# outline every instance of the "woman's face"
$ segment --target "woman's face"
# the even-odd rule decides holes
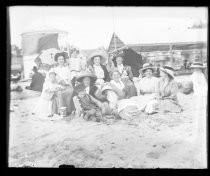
[[[114,72],[112,75],[112,79],[116,81],[119,81],[120,77],[120,74],[118,72]]]
[[[64,65],[64,57],[63,56],[59,56],[58,59],[58,64],[60,65]]]
[[[117,57],[116,59],[116,63],[120,65],[121,64],[123,63],[123,58],[121,57]]]
[[[85,86],[86,87],[90,86],[91,79],[88,77],[84,77],[83,79],[83,83]]]
[[[153,73],[151,69],[149,69],[145,70],[145,73],[144,73],[147,78],[148,78],[152,77],[152,73]]]
[[[93,58],[93,63],[96,65],[100,65],[100,58],[101,57],[97,56]]]

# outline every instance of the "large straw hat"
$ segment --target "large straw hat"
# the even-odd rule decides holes
[[[108,58],[108,56],[106,52],[106,51],[101,50],[97,50],[95,51],[88,57],[87,61],[87,65],[93,65],[93,58],[99,56],[100,58],[100,63],[103,64],[105,63]]]
[[[143,64],[143,68],[140,70],[143,72],[147,70],[147,69],[151,69],[154,73],[154,68],[152,64],[148,63],[144,63],[146,64]]]
[[[113,90],[111,86],[107,85],[103,86],[103,88],[101,90],[102,94],[103,94],[105,90]]]
[[[160,67],[160,71],[162,71],[166,73],[173,78],[174,78],[174,70],[171,66],[167,65],[164,65],[161,69]]]
[[[189,67],[192,68],[205,68],[205,67],[202,62],[194,61],[196,62],[192,62],[194,63]]]
[[[87,72],[83,72],[78,76],[76,77],[76,81],[81,82],[83,81],[83,78],[88,77],[93,81],[96,81],[97,80],[97,76],[95,76],[95,75],[91,73],[86,71]]]

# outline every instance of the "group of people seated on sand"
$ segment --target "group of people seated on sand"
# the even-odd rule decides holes
[[[118,54],[112,59],[113,63],[113,67],[108,70],[105,64],[108,60],[103,53],[95,50],[87,60],[87,66],[83,71],[79,72],[72,77],[70,68],[65,65],[67,58],[64,52],[57,53],[53,59],[59,64],[55,67],[50,69],[47,74],[45,80],[39,102],[38,103],[34,110],[35,114],[47,117],[53,117],[54,114],[59,114],[61,108],[65,107],[67,116],[73,116],[76,118],[82,118],[86,120],[95,121],[99,122],[111,117],[118,119],[131,117],[139,115],[141,113],[145,113],[149,115],[156,113],[179,113],[183,111],[183,109],[179,103],[177,98],[178,88],[178,83],[175,81],[174,70],[171,66],[165,65],[160,68],[160,77],[158,78],[154,76],[154,66],[149,63],[145,63],[140,71],[140,75],[138,78],[134,78],[130,66],[124,65],[123,58],[123,54]],[[204,68],[201,62],[194,62],[191,67],[194,71],[192,78],[194,94],[198,96],[206,96],[207,92],[207,82],[202,72],[203,68]]]

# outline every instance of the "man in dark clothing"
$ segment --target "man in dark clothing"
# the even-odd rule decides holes
[[[31,86],[26,86],[26,89],[37,91],[42,92],[43,84],[45,80],[45,78],[39,71],[38,73],[37,67],[34,66],[33,69],[32,69],[34,73],[32,77],[32,81],[30,85]]]

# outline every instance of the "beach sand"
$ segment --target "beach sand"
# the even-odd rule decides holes
[[[29,90],[22,96],[15,93],[11,94],[11,106],[14,111],[10,113],[9,134],[9,167],[24,167],[28,166],[35,167],[58,167],[61,165],[73,165],[74,167],[97,168],[195,168],[207,168],[206,141],[206,122],[206,102],[205,98],[199,101],[193,94],[186,95],[178,92],[178,99],[184,110],[182,113],[174,114],[155,114],[149,116],[143,113],[133,119],[123,120],[107,120],[107,122],[88,122],[81,119],[76,119],[52,121],[46,118],[40,119],[31,113],[39,98],[37,93],[31,93],[34,95],[29,97],[25,95],[31,94]],[[181,79],[188,79],[187,77]]]

